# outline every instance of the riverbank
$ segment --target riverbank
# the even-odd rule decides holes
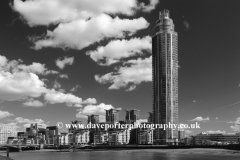
[[[240,156],[240,151],[235,150],[219,149],[200,148],[193,148],[189,149],[169,149],[171,150],[167,149],[148,149],[144,151],[149,152],[158,152],[165,153],[180,154],[197,155],[219,155],[236,156]]]
[[[13,160],[13,159],[3,156],[0,155],[0,160]]]
[[[151,158],[154,160],[163,159],[189,160],[217,160],[215,159],[222,160],[239,160],[240,155],[240,151],[223,149],[196,148],[186,149],[126,149],[122,149],[109,149],[83,150],[85,149],[72,153],[69,152],[67,153],[57,151],[59,150],[49,149],[38,150],[34,151],[32,150],[20,152],[10,152],[10,157],[11,159],[7,159],[0,156],[0,160],[37,160],[41,159],[48,160],[56,159],[61,160],[67,160],[76,159],[80,156],[83,158],[95,160],[102,159],[111,158],[109,159],[123,160],[121,159],[129,160],[133,157],[138,157],[139,160],[143,160]],[[4,156],[7,154],[0,151],[0,155]]]
[[[86,150],[84,149],[75,151],[78,152],[110,152],[108,151],[114,152],[118,152],[118,151],[130,153],[141,152],[153,153],[155,152],[162,153],[181,154],[188,154],[193,155],[191,154],[202,155],[221,155],[236,156],[240,156],[240,151],[238,150],[219,149],[205,148],[201,148],[175,149],[132,149],[120,148],[116,149],[104,149]],[[25,151],[23,152],[33,152],[31,153],[38,152],[61,152],[60,150],[50,149],[43,149],[34,151],[33,150]],[[13,153],[20,153],[18,152],[10,152],[10,154]],[[1,151],[0,154],[1,156]]]

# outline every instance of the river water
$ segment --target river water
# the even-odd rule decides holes
[[[103,151],[91,151],[69,152],[51,152],[37,151],[11,152],[9,157],[15,160],[239,160],[240,156],[218,155],[193,154],[184,154],[171,152],[158,152],[157,150],[153,151],[143,150],[117,150],[112,151],[110,150],[107,150]],[[6,156],[6,153],[0,153],[0,155],[2,155]]]

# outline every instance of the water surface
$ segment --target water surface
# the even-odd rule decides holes
[[[223,155],[215,155],[187,154],[175,153],[174,151],[164,152],[160,152],[157,150],[113,150],[115,151],[110,150],[107,150],[103,151],[91,151],[69,152],[55,152],[35,151],[13,152],[10,153],[10,158],[11,158],[15,160],[239,160],[240,158],[239,156]],[[5,152],[0,154],[6,156]]]

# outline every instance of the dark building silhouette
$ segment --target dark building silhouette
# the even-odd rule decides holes
[[[99,122],[99,115],[95,115],[91,114],[93,115],[88,115],[88,123],[92,122],[90,123],[94,124],[98,124]]]
[[[149,113],[148,122],[149,123],[153,123],[153,114],[154,113],[148,112]]]
[[[106,123],[114,123],[118,122],[118,112],[121,110],[115,109],[108,109],[110,110],[106,110]]]
[[[125,117],[126,123],[133,123],[137,121],[138,119],[139,121],[139,111],[141,111],[136,109],[132,109],[130,110],[125,110],[126,112],[126,116]]]

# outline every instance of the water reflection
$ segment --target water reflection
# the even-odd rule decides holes
[[[235,156],[210,155],[185,154],[177,154],[173,152],[158,152],[158,150],[153,151],[151,150],[116,150],[113,151],[109,150],[107,151],[85,151],[69,153],[70,152],[33,152],[35,151],[29,152],[20,152],[10,153],[10,157],[14,159],[15,160],[80,160],[78,159],[85,160],[162,160],[215,160],[239,160],[239,157]],[[5,152],[0,154],[6,156]]]

